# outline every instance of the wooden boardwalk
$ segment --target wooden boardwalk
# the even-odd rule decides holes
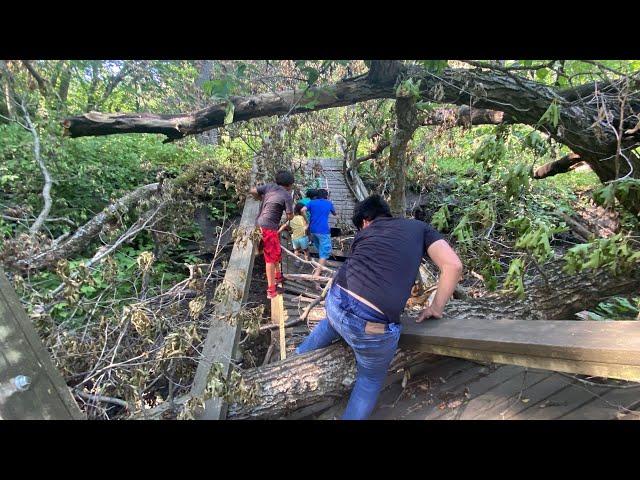
[[[22,306],[13,288],[7,279],[4,272],[0,268],[0,385],[4,385],[17,375],[25,375],[31,378],[32,382],[29,389],[23,392],[17,392],[7,398],[0,398],[0,419],[9,420],[60,420],[85,419],[84,415],[78,407],[61,375],[54,366],[49,355]]]
[[[427,371],[411,379],[403,390],[399,384],[392,385],[382,392],[378,405],[372,416],[371,420],[593,420],[640,419],[640,385],[607,380],[606,384],[600,385],[569,375],[545,370],[531,369],[511,365],[481,364],[449,357],[446,361],[432,365]]]

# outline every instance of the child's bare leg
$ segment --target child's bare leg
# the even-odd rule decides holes
[[[270,288],[275,285],[276,269],[276,265],[278,264],[272,263],[266,263],[266,273],[268,285],[269,289]]]
[[[305,260],[308,261],[309,261],[309,253],[308,249],[304,249],[306,250],[303,250]]]

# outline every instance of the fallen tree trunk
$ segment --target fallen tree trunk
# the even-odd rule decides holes
[[[254,118],[277,115],[302,113],[310,111],[349,105],[370,99],[394,97],[393,85],[380,85],[368,82],[366,76],[353,80],[347,80],[323,87],[311,87],[307,90],[299,89],[242,97],[231,97],[230,101],[234,106],[233,122],[244,121]],[[73,137],[105,135],[128,133],[159,133],[167,136],[167,141],[179,139],[189,135],[197,134],[224,125],[227,111],[227,102],[223,101],[195,112],[170,115],[160,115],[144,113],[136,114],[106,114],[95,112],[68,118],[63,121],[64,134]]]
[[[32,257],[18,260],[14,263],[17,268],[28,270],[37,270],[53,266],[58,260],[67,258],[79,252],[88,245],[88,243],[100,233],[105,224],[120,214],[127,211],[142,200],[151,197],[158,189],[158,183],[153,183],[139,188],[115,201],[81,227],[69,238],[59,243],[54,242],[53,247]]]
[[[255,394],[254,401],[250,404],[234,403],[229,406],[227,420],[282,418],[300,409],[331,398],[340,398],[352,389],[356,373],[355,358],[350,348],[341,341],[326,348],[313,351],[302,355],[290,357],[284,360],[242,372],[242,376],[245,387],[253,390]],[[390,374],[437,357],[433,355],[399,350],[393,360],[389,370]],[[389,382],[399,378],[388,378]]]
[[[561,260],[541,265],[541,274],[524,280],[525,297],[521,299],[506,294],[490,294],[478,299],[471,299],[463,301],[452,300],[445,309],[445,317],[464,318],[472,320],[488,317],[496,319],[531,320],[544,320],[573,319],[576,312],[594,307],[603,300],[614,295],[631,292],[640,288],[640,270],[626,275],[614,276],[607,270],[587,271],[572,275],[568,275],[561,270],[565,262]]]

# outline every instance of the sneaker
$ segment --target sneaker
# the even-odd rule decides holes
[[[272,299],[276,297],[278,294],[275,284],[273,286],[267,289],[267,297],[268,299]]]

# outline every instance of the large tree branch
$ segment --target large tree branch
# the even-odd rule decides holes
[[[47,97],[48,89],[47,81],[38,73],[30,62],[25,60],[21,62],[37,82],[39,89],[43,97],[45,98]]]
[[[507,114],[498,110],[481,109],[471,108],[467,106],[462,106],[458,108],[445,108],[437,109],[429,113],[422,122],[422,126],[445,125],[453,127],[456,126],[468,127],[476,125],[494,125],[514,123],[512,118]]]
[[[571,153],[566,155],[558,160],[547,163],[536,169],[533,175],[534,179],[541,179],[559,174],[568,172],[574,165],[583,161],[581,157],[575,153]]]
[[[260,117],[287,114],[294,114],[348,105],[371,99],[393,97],[393,87],[367,83],[367,76],[353,81],[348,80],[324,87],[312,87],[306,90],[293,90],[242,97],[230,97],[234,107],[233,123]],[[137,114],[106,114],[92,112],[79,116],[67,118],[63,121],[66,135],[73,137],[107,135],[125,133],[159,133],[167,136],[169,141],[200,133],[223,125],[227,110],[227,102],[221,102],[195,112],[173,115],[158,115],[145,113]]]

